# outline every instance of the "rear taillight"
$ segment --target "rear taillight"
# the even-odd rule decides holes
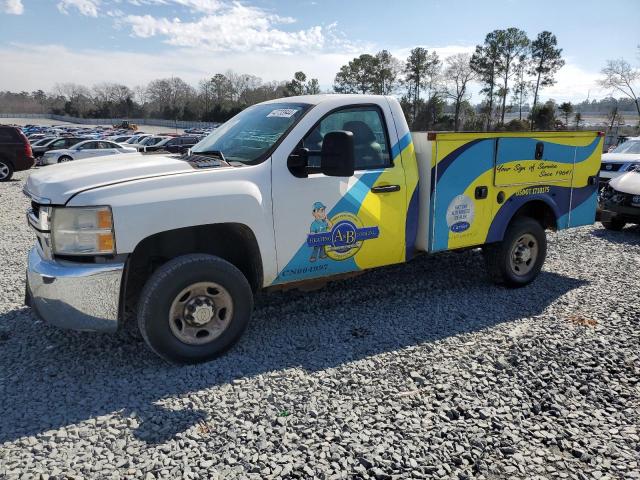
[[[21,132],[19,132],[24,142],[24,152],[25,156],[29,157],[33,157],[33,152],[29,141],[25,135]]]

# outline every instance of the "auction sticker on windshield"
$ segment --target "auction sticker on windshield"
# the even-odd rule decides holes
[[[266,116],[269,117],[291,118],[294,114],[298,112],[298,110],[296,109],[288,109],[282,108],[284,109],[274,109]]]

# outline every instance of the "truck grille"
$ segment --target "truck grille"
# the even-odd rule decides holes
[[[620,192],[614,191],[607,199],[609,203],[621,206],[632,206],[633,202],[637,204],[637,202],[632,201],[639,196]]]

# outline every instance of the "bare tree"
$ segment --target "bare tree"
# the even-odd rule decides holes
[[[471,55],[460,53],[447,58],[445,62],[444,81],[445,86],[444,95],[454,102],[454,130],[459,131],[460,108],[463,101],[470,97],[467,90],[469,84],[475,77],[475,73],[470,65]]]
[[[640,90],[638,83],[640,79],[640,70],[632,67],[626,60],[621,58],[616,60],[608,60],[606,67],[600,72],[605,76],[598,82],[602,87],[611,89],[621,93],[633,101],[637,110],[639,116],[640,114],[640,101],[636,93]]]

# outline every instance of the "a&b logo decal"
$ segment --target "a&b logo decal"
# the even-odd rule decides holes
[[[364,241],[379,237],[379,227],[365,227],[357,216],[347,212],[340,212],[328,220],[326,213],[326,207],[320,202],[315,202],[312,213],[315,219],[311,224],[310,233],[307,238],[307,244],[313,250],[309,261],[314,262],[318,259],[330,258],[339,261],[347,259],[355,255],[360,249]]]
[[[463,232],[470,228],[474,218],[474,205],[473,200],[466,195],[462,194],[455,197],[448,206],[446,217],[447,224],[451,232],[458,233]]]

